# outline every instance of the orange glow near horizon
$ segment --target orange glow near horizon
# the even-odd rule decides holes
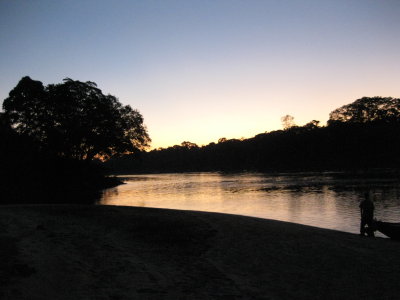
[[[0,60],[2,75],[0,82],[0,103],[24,75],[46,84],[57,83],[68,77],[75,80],[96,82],[105,94],[115,95],[124,105],[128,104],[142,113],[152,141],[151,148],[166,147],[188,141],[201,145],[216,142],[220,138],[250,138],[260,133],[281,129],[280,117],[290,114],[297,125],[303,125],[313,120],[319,120],[323,126],[332,110],[365,96],[400,97],[400,38],[400,1],[331,1],[327,0],[281,1],[183,1],[118,1],[112,4],[108,1],[57,1],[43,0],[39,1],[0,1],[0,42],[2,53]]]

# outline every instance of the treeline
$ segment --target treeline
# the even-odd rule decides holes
[[[147,152],[141,152],[109,160],[105,165],[114,173],[180,172],[189,171],[285,171],[331,170],[386,168],[400,168],[400,99],[379,97],[369,98],[365,97],[335,110],[331,113],[327,126],[318,126],[319,121],[313,121],[303,126],[295,126],[291,124],[284,130],[279,130],[260,134],[252,138],[242,140],[232,139],[220,139],[218,143],[213,143],[200,147],[195,144],[187,142],[164,149],[158,149]]]

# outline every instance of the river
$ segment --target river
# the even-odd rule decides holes
[[[375,206],[375,217],[379,220],[394,222],[400,222],[400,181],[397,173],[388,171],[368,173],[342,173],[338,172],[316,173],[279,173],[275,174],[253,173],[243,173],[227,174],[215,172],[209,173],[187,173],[165,174],[131,175],[120,176],[126,184],[104,191],[98,204],[165,208],[227,213],[279,220],[354,233],[358,233],[360,215],[358,206],[366,191],[370,192],[374,200]]]

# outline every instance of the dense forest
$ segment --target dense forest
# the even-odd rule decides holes
[[[251,138],[238,140],[221,138],[218,142],[202,146],[187,142],[164,149],[147,150],[151,141],[141,114],[129,106],[124,106],[113,95],[104,95],[95,83],[75,81],[68,78],[61,83],[46,85],[24,76],[3,102],[3,110],[0,114],[0,203],[35,202],[90,202],[97,197],[100,190],[121,183],[116,179],[105,174],[202,171],[261,171],[270,172],[281,171],[344,170],[353,169],[400,168],[400,99],[386,97],[362,98],[332,111],[326,126],[319,126],[319,122],[314,120],[303,126],[296,126],[291,116],[282,117],[284,129],[259,134]]]
[[[331,112],[326,126],[319,126],[319,122],[314,120],[303,126],[295,126],[290,115],[282,118],[285,129],[259,134],[252,138],[239,140],[222,138],[216,143],[211,143],[200,147],[193,143],[187,142],[164,149],[156,149],[148,152],[142,151],[131,154],[113,158],[105,163],[111,173],[121,174],[127,173],[203,171],[260,171],[273,172],[277,171],[346,170],[382,168],[400,168],[400,99],[385,97],[364,97]]]

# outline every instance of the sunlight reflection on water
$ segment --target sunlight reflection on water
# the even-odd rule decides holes
[[[296,173],[276,174],[246,173],[231,174],[215,173],[182,173],[174,174],[128,175],[122,177],[126,183],[115,188],[105,190],[99,203],[105,205],[116,205],[150,207],[217,212],[244,215],[291,222],[355,233],[359,233],[359,202],[363,197],[364,191],[370,190],[374,196],[376,209],[376,218],[384,221],[395,222],[400,222],[400,185],[397,176],[384,174],[364,176],[347,175],[343,173]]]

